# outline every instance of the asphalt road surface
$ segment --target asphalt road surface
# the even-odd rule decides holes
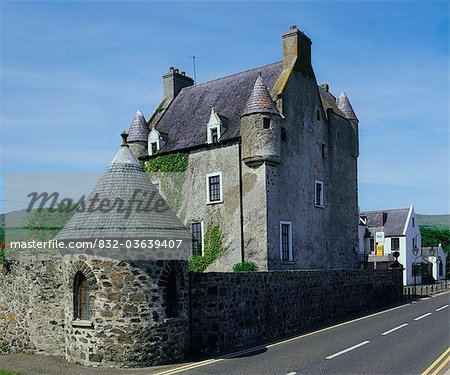
[[[421,374],[439,357],[449,348],[450,305],[449,292],[441,295],[416,301],[410,304],[342,324],[288,340],[250,350],[224,358],[209,360],[178,367],[161,373],[167,375],[180,373],[189,375],[198,374],[279,374],[283,375],[314,374]],[[442,359],[448,363],[448,353]],[[447,365],[440,372],[445,372]]]

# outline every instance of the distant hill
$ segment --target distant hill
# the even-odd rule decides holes
[[[26,210],[24,208],[23,210],[13,211],[9,212],[5,214],[0,214],[0,227],[5,227],[6,222],[8,227],[21,227],[22,225],[23,220],[27,214]]]
[[[442,215],[426,215],[416,214],[419,218],[419,225],[422,227],[438,228],[443,229],[450,229],[450,214]]]

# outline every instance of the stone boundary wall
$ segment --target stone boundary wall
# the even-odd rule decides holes
[[[63,265],[60,258],[42,256],[38,258],[25,258],[20,261],[16,261],[7,265],[0,265],[0,352],[9,352],[42,353],[52,355],[63,355],[65,342],[64,327],[64,306],[62,302],[64,298],[64,291],[62,275],[63,271]]]
[[[318,324],[328,323],[353,314],[374,309],[401,301],[402,297],[402,272],[395,270],[309,270],[307,271],[286,271],[247,273],[202,273],[192,274],[191,279],[192,338],[191,351],[195,355],[233,349],[262,342],[282,336],[290,335]]]

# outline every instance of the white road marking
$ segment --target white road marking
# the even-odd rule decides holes
[[[287,374],[285,375],[295,375],[298,373],[296,372],[291,372]]]
[[[450,305],[446,304],[448,305],[445,305],[437,309],[436,310],[436,311],[440,311],[448,307]]]
[[[383,333],[381,334],[383,335],[387,335],[391,333],[408,325],[408,323],[404,323],[406,324],[403,324],[394,328]]]
[[[427,313],[425,314],[420,316],[414,319],[416,321],[417,321],[428,316],[432,314],[433,313]]]
[[[325,358],[328,359],[332,359],[336,357],[341,355],[358,348],[369,343],[371,341],[364,341],[360,343],[351,347],[334,354],[327,357]]]

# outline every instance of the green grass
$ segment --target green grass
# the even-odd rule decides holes
[[[15,372],[8,371],[4,370],[0,370],[0,375],[19,375],[19,373]]]

